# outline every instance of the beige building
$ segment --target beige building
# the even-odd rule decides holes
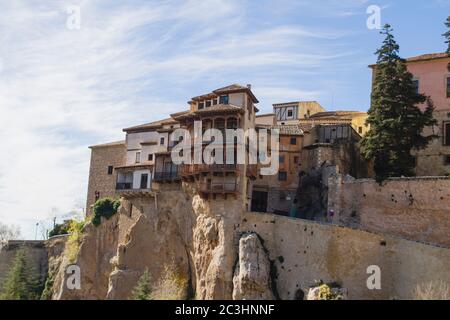
[[[92,214],[92,206],[98,199],[108,197],[116,198],[116,185],[118,174],[116,168],[124,165],[126,156],[126,145],[125,141],[120,141],[116,142],[92,146],[90,147],[91,151],[90,170],[89,175],[87,201],[86,208],[87,215]]]

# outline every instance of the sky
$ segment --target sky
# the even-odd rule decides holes
[[[368,6],[375,5],[381,9],[381,23],[391,23],[403,57],[446,51],[442,35],[445,31],[444,21],[450,13],[450,0],[279,0],[275,1],[209,0],[162,1],[52,0],[0,0],[0,133],[2,140],[0,163],[0,223],[21,226],[23,239],[41,238],[46,229],[51,226],[53,217],[60,221],[76,212],[82,212],[85,205],[91,145],[124,139],[122,128],[165,118],[171,113],[187,109],[187,102],[190,98],[233,83],[250,84],[260,102],[258,106],[262,113],[272,112],[272,103],[302,100],[316,100],[329,110],[367,110],[369,105],[371,74],[368,65],[376,61],[375,52],[382,40],[379,30],[367,28]]]

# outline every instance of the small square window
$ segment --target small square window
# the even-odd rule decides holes
[[[165,139],[166,138],[162,137],[160,139],[160,145],[164,145],[165,143]]]
[[[136,152],[136,157],[135,161],[136,163],[140,163],[141,157],[141,152]]]
[[[222,95],[221,97],[220,95],[219,102],[221,104],[229,104],[229,96],[227,95]]]
[[[290,138],[290,144],[292,145],[296,145],[297,143],[297,139],[295,138]]]
[[[281,181],[286,181],[287,179],[287,173],[284,171],[280,171],[278,174],[278,180]]]
[[[113,166],[108,166],[108,175],[112,175],[113,173]]]
[[[292,117],[293,115],[293,110],[288,110],[287,115],[289,116],[287,117]]]
[[[363,127],[358,127],[358,133],[361,134],[363,133]]]
[[[149,154],[148,157],[148,161],[153,161],[153,154]]]
[[[283,156],[279,156],[279,163],[284,163],[285,159],[285,157]]]
[[[200,102],[199,104],[198,102],[198,109],[204,109],[205,105],[204,102]]]
[[[217,105],[218,103],[218,99],[213,99],[212,103],[213,105]]]
[[[211,107],[211,100],[207,100],[209,101],[206,101],[205,106],[206,108]]]

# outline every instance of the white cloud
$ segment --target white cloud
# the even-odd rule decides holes
[[[88,145],[122,138],[121,128],[157,119],[185,108],[185,102],[192,96],[233,82],[252,83],[264,104],[293,99],[312,99],[321,92],[314,88],[300,89],[295,81],[287,79],[293,75],[313,75],[320,69],[334,70],[334,61],[351,55],[343,49],[333,50],[330,42],[348,35],[347,31],[324,27],[319,29],[290,23],[259,27],[248,20],[251,15],[248,6],[236,0],[186,1],[128,1],[120,3],[103,0],[80,0],[51,2],[16,0],[0,2],[0,107],[2,146],[0,161],[0,221],[21,224],[30,238],[36,220],[47,219],[56,212],[64,213],[79,207],[85,197],[89,160]],[[81,9],[81,30],[66,29],[67,14],[65,10],[69,5],[79,5]]]

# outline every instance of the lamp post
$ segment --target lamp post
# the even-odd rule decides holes
[[[37,232],[39,224],[39,222],[36,223],[35,234],[35,240],[37,240]]]

